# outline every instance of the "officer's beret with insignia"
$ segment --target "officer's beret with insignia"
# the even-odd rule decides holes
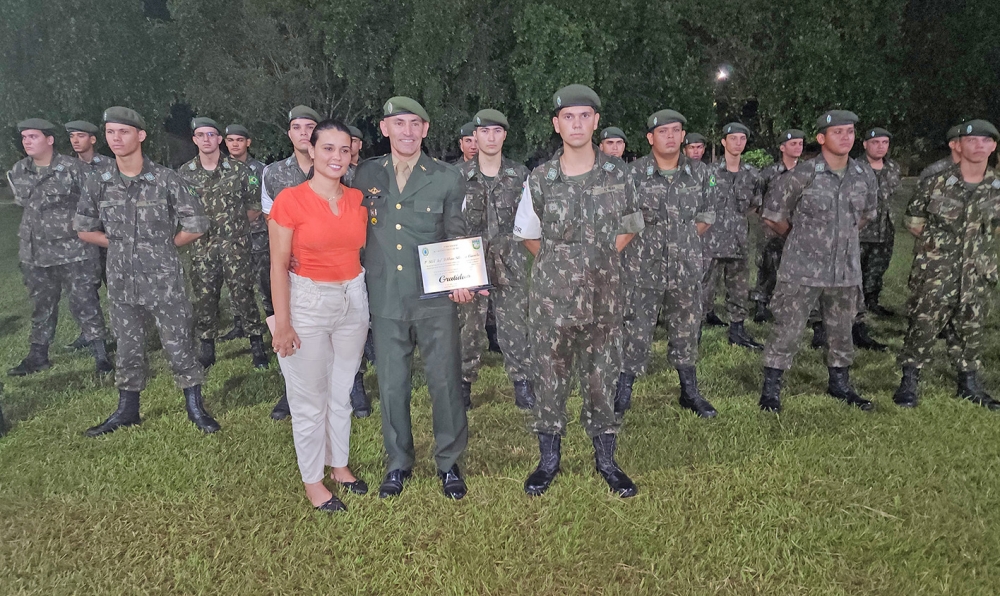
[[[63,126],[67,132],[80,132],[96,136],[100,132],[98,127],[92,123],[80,120],[68,122]]]
[[[141,115],[133,109],[120,106],[117,106],[106,109],[102,118],[103,124],[112,123],[121,124],[134,127],[140,130],[145,130],[146,124]]]
[[[414,99],[403,96],[397,96],[389,99],[383,106],[383,117],[388,117],[406,114],[416,115],[426,122],[429,122],[429,117],[426,111],[422,105]]]
[[[500,111],[493,109],[483,109],[476,113],[473,120],[477,127],[500,126],[509,131],[509,124],[505,115]]]
[[[310,107],[303,105],[297,105],[289,111],[288,119],[289,123],[297,119],[307,119],[319,123],[321,119],[318,113]]]
[[[686,118],[680,113],[674,110],[668,109],[664,109],[653,113],[647,120],[647,130],[651,132],[656,128],[660,126],[676,122],[680,123],[683,125],[687,123]]]
[[[363,139],[363,136],[361,132],[357,127],[350,125],[347,126],[349,131],[352,138]]]
[[[722,130],[724,137],[733,134],[743,134],[750,138],[751,132],[749,128],[744,125],[736,122],[732,122],[725,125]]]
[[[568,107],[578,107],[583,106],[590,107],[599,112],[601,105],[600,99],[596,92],[588,86],[580,84],[572,84],[559,89],[553,96],[554,111],[557,113],[562,109]]]
[[[600,139],[603,140],[609,139],[613,139],[617,138],[627,142],[627,138],[624,132],[620,128],[611,126],[603,129],[600,134]]]
[[[52,123],[44,119],[38,118],[31,118],[17,123],[18,132],[23,132],[27,130],[39,130],[46,136],[54,136],[57,127]]]
[[[475,121],[471,121],[466,123],[461,126],[459,132],[460,138],[469,137],[473,136],[476,126]]]
[[[218,133],[222,134],[222,129],[213,119],[204,117],[197,117],[192,119],[190,124],[192,132],[198,129],[207,127],[215,129]]]
[[[227,126],[225,130],[225,136],[238,136],[243,137],[248,139],[252,138],[249,130],[243,125],[234,123]]]
[[[698,133],[693,132],[686,134],[683,144],[685,146],[697,144],[707,144],[706,140],[704,136]]]
[[[893,135],[887,130],[883,128],[879,127],[874,127],[868,131],[865,135],[865,139],[872,139],[880,137],[885,137],[891,139]]]
[[[960,135],[962,125],[958,124],[949,128],[946,134],[946,137],[949,142],[953,140],[958,138]]]
[[[1000,133],[993,124],[985,120],[979,119],[975,119],[967,122],[961,125],[959,137],[972,136],[990,137],[994,140],[1000,140]]]
[[[805,139],[805,134],[802,130],[796,129],[787,129],[781,133],[780,138],[780,145],[789,140],[798,139]]]
[[[826,128],[834,126],[853,125],[858,122],[858,116],[851,111],[843,110],[831,110],[821,115],[817,120],[817,128],[819,132],[823,132]]]

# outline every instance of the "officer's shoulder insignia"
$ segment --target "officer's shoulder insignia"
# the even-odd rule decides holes
[[[382,164],[382,167],[386,167],[388,166],[389,160],[387,159],[385,159]]]
[[[716,178],[714,174],[710,174],[709,179],[709,186],[714,188],[717,184]]]
[[[505,170],[505,174],[509,176],[514,176],[516,175],[516,171],[512,168],[506,168]]]
[[[952,186],[954,185],[958,182],[958,178],[956,176],[952,175],[946,181],[946,186]]]
[[[109,172],[104,172],[101,177],[101,179],[105,182],[109,182],[112,178],[112,174]]]
[[[197,168],[197,166],[195,162],[191,162],[188,167],[191,171],[195,171]]]
[[[376,187],[371,187],[373,188],[369,188],[368,191],[371,194],[377,194],[381,191]]]
[[[422,165],[420,165],[421,170],[426,172],[427,171],[426,167],[425,167]]]
[[[655,170],[654,166],[650,165],[646,167],[646,175],[648,176],[652,176]]]
[[[615,168],[614,164],[610,162],[607,162],[602,166],[604,170],[608,172],[612,172]]]
[[[558,176],[558,172],[555,167],[551,167],[548,171],[545,178],[550,182],[554,182]]]

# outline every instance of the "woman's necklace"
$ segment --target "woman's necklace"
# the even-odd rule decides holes
[[[339,210],[337,206],[340,199],[344,193],[343,185],[339,185],[336,193],[330,196],[325,195],[321,193],[315,188],[312,189],[318,195],[325,199],[328,203],[331,209],[335,214],[339,214]],[[311,188],[312,184],[310,184]]]

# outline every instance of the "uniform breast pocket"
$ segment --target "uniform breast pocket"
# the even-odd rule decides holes
[[[76,238],[77,234],[73,228],[73,220],[76,214],[76,209],[60,205],[55,207],[50,207],[42,212],[43,218],[40,235],[42,238],[50,240],[60,240],[70,238]]]
[[[444,203],[442,199],[424,199],[414,201],[413,205],[414,215],[412,225],[415,230],[420,233],[433,233],[437,231],[438,225],[443,223],[442,218]]]
[[[148,199],[141,199],[136,201],[136,213],[137,225],[141,238],[158,239],[167,236],[173,236],[176,226],[172,219],[168,202],[164,196],[156,196]]]
[[[927,207],[927,212],[949,223],[953,222],[959,218],[963,212],[964,206],[963,202],[941,197],[930,200]]]
[[[374,228],[381,228],[384,224],[383,220],[386,201],[384,195],[367,195],[363,198],[362,205],[367,209],[368,215],[368,224]]]
[[[571,201],[557,201],[545,202],[541,219],[544,238],[561,241],[573,241],[577,239],[577,224],[576,219],[577,215],[575,206]]]
[[[99,203],[99,213],[100,219],[104,225],[107,236],[113,239],[125,237],[125,229],[129,222],[127,214],[126,203],[124,200],[106,200]]]
[[[807,188],[804,192],[796,208],[797,213],[810,218],[825,218],[827,214],[831,211],[834,198],[831,193],[811,188]]]

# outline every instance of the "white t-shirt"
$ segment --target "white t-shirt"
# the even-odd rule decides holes
[[[266,186],[263,182],[267,172],[271,165],[271,164],[265,166],[260,176],[261,190],[261,203],[263,214],[269,214],[275,200],[268,194]]]
[[[521,240],[536,240],[541,239],[541,222],[533,208],[533,204],[528,182],[525,181],[522,194],[515,217],[513,233],[515,237]]]

